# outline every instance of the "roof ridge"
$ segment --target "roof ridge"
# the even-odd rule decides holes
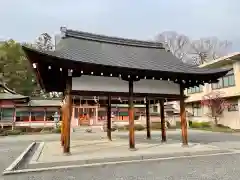
[[[84,39],[94,41],[109,43],[123,45],[140,47],[153,48],[165,49],[163,46],[163,44],[158,42],[150,41],[139,40],[126,38],[117,37],[104,35],[91,33],[87,32],[80,31],[64,28],[66,27],[61,27],[61,29],[60,30],[63,36],[61,37],[65,38],[70,37],[80,39]]]

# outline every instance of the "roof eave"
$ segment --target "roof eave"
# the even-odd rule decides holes
[[[169,71],[169,72],[153,70],[141,69],[136,69],[128,67],[111,66],[109,65],[96,64],[88,62],[83,62],[66,59],[46,53],[35,50],[24,46],[23,49],[28,57],[30,63],[38,63],[34,69],[37,76],[38,81],[42,88],[46,90],[46,91],[50,90],[49,88],[44,86],[43,79],[40,72],[42,70],[38,68],[38,64],[41,65],[41,63],[45,64],[53,65],[59,68],[60,67],[66,69],[73,69],[73,77],[77,77],[81,76],[81,70],[88,74],[83,75],[91,75],[92,72],[95,71],[94,74],[96,75],[102,73],[105,69],[105,72],[109,73],[113,72],[112,75],[113,77],[114,71],[117,78],[121,74],[127,77],[129,75],[138,77],[139,80],[145,77],[150,77],[152,80],[152,77],[159,78],[165,80],[170,79],[168,80],[175,81],[175,83],[179,83],[183,80],[200,80],[193,83],[193,82],[186,84],[186,87],[195,86],[202,84],[203,82],[199,82],[201,80],[205,82],[216,81],[220,77],[225,75],[229,70],[220,70],[219,72],[209,73],[187,73],[173,72]],[[90,72],[85,72],[88,70]],[[161,77],[158,75],[161,74]],[[58,61],[55,60],[58,59]],[[44,67],[47,68],[49,67]]]
[[[33,66],[33,64],[37,61],[33,59],[35,58],[32,58],[29,52],[29,50],[30,50],[32,49],[25,46],[22,46],[22,48],[25,54],[28,58],[27,58],[33,71],[37,80],[37,81],[42,89],[45,89],[45,87],[40,74],[39,71],[39,70],[37,65],[35,69]]]

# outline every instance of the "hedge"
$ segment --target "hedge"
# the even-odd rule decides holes
[[[134,127],[136,131],[141,131],[145,129],[145,127],[143,125],[139,124],[135,124]],[[124,130],[128,130],[129,129],[129,125],[125,125],[117,128],[119,131]]]
[[[207,128],[211,127],[211,123],[209,122],[197,122],[189,121],[189,127],[194,128]]]

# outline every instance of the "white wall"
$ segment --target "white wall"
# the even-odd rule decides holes
[[[112,77],[92,76],[88,76],[84,75],[82,77],[78,77],[72,78],[72,90],[88,91],[92,91],[113,92],[129,92],[128,83],[127,81],[122,80],[118,78]],[[179,95],[180,91],[179,84],[174,83],[170,81],[156,80],[148,80],[142,79],[142,80],[134,82],[133,89],[135,94],[136,93],[142,93],[163,94],[170,94]]]

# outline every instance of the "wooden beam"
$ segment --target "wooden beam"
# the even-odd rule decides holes
[[[164,100],[160,100],[160,109],[161,123],[161,128],[162,142],[166,142],[166,125],[165,120],[164,105]]]
[[[134,124],[134,111],[133,96],[133,81],[131,78],[129,81],[129,102],[128,100],[129,106],[128,110],[129,118],[129,148],[131,149],[135,149],[135,139]]]
[[[63,152],[69,154],[70,152],[70,134],[71,124],[72,108],[72,97],[71,93],[72,87],[72,80],[71,76],[69,76],[66,82],[66,115],[64,129],[65,127],[64,134],[65,132],[64,145]]]
[[[181,94],[180,101],[180,115],[181,123],[182,139],[182,145],[186,146],[187,144],[188,146],[188,141],[187,128],[186,113],[185,109],[184,96],[184,88],[183,84],[180,84],[180,96]]]
[[[73,95],[86,96],[103,96],[101,97],[105,96],[105,97],[109,95],[107,94],[110,94],[112,98],[112,101],[114,98],[112,97],[122,97],[122,99],[127,98],[128,98],[129,94],[128,92],[111,92],[93,91],[89,91],[73,90],[72,93]],[[142,99],[147,96],[149,100],[154,100],[158,99],[167,98],[169,102],[171,100],[173,100],[174,101],[179,99],[180,95],[178,94],[164,94],[140,93],[133,93],[134,97],[134,99]]]
[[[111,126],[112,128],[111,121],[111,97],[112,96],[108,95],[108,101],[107,105],[108,103],[107,108],[107,136],[110,141],[112,140],[111,133]]]
[[[146,125],[147,135],[147,139],[151,139],[151,135],[150,124],[150,120],[149,105],[149,101],[147,97],[146,98]]]

